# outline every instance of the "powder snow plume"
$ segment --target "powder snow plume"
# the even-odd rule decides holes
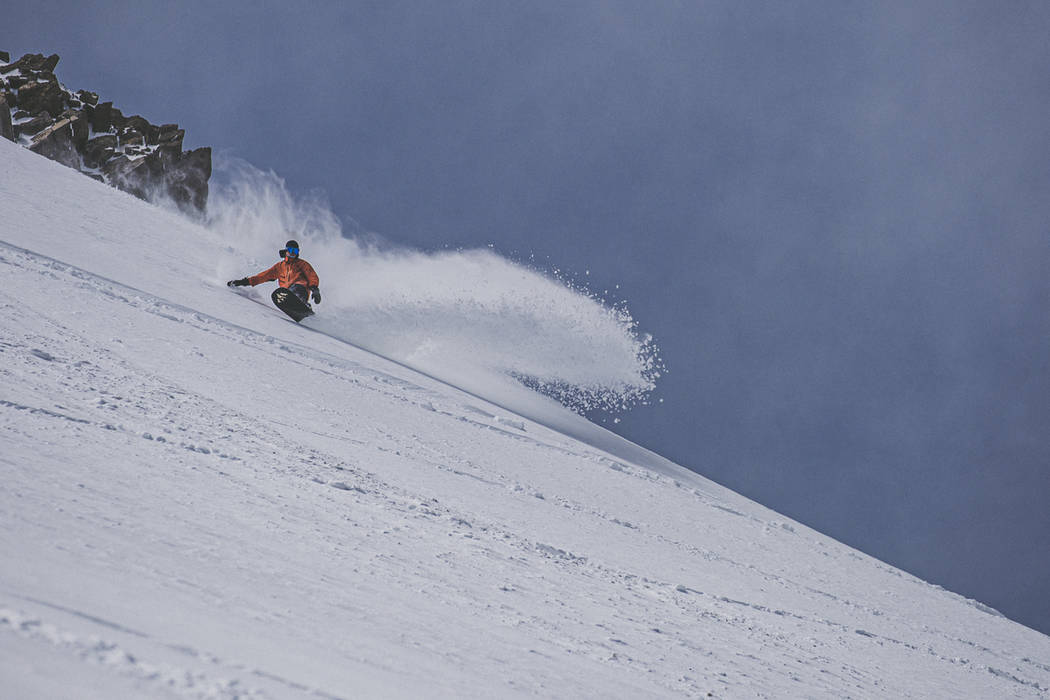
[[[219,275],[226,278],[262,271],[278,260],[277,251],[289,237],[300,241],[303,255],[319,272],[323,300],[316,316],[304,322],[311,327],[407,365],[492,400],[502,401],[525,386],[554,398],[575,411],[621,411],[647,400],[662,369],[657,348],[650,335],[641,334],[624,306],[611,307],[586,292],[485,249],[430,253],[391,247],[355,234],[348,236],[322,196],[292,197],[280,177],[237,160],[220,159],[209,202],[209,223],[229,245],[220,260]],[[273,286],[268,284],[255,292],[265,298]]]

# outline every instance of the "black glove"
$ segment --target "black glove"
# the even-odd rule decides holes
[[[313,286],[310,288],[311,292],[311,298],[316,305],[321,303],[321,297],[318,286]]]
[[[235,286],[239,287],[242,286],[246,286],[250,285],[249,278],[243,278],[241,279],[228,281],[226,285],[231,287]]]

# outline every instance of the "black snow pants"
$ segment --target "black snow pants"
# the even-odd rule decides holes
[[[293,284],[289,287],[289,291],[293,292],[303,303],[309,305],[309,290],[306,286],[299,284]]]

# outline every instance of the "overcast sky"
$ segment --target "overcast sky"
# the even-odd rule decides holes
[[[294,191],[325,190],[337,214],[396,243],[426,249],[492,245],[507,256],[582,272],[596,291],[616,285],[643,329],[655,335],[670,371],[657,392],[663,403],[634,410],[615,428],[621,433],[752,498],[932,582],[978,599],[1039,630],[1050,633],[1050,281],[1050,81],[1050,4],[1043,2],[533,2],[382,2],[311,3],[21,2],[5,10],[0,50],[60,54],[59,77],[68,88],[95,90],[125,112],[187,129],[186,146],[208,145],[279,173]]]

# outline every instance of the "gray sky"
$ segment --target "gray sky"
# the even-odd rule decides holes
[[[741,3],[737,2],[445,2],[231,3],[165,2],[23,3],[6,10],[0,50],[61,54],[58,75],[68,88],[97,90],[125,112],[185,127],[187,147],[209,145],[278,172],[294,190],[324,189],[337,213],[396,242],[426,249],[487,245],[522,261],[530,256],[583,273],[597,291],[616,284],[642,328],[656,335],[670,371],[657,393],[664,403],[629,413],[616,430],[743,493],[914,574],[986,603],[1039,630],[1050,633],[1050,437],[1050,281],[1050,82],[1050,5],[1044,2]]]

